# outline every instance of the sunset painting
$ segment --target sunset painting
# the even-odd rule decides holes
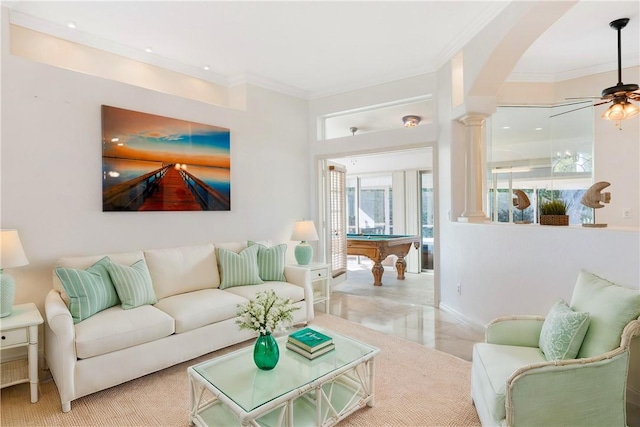
[[[154,115],[102,105],[103,211],[230,211],[230,129]]]

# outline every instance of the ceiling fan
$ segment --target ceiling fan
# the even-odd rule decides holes
[[[612,103],[606,111],[600,116],[604,119],[614,121],[618,127],[620,121],[628,119],[637,115],[640,113],[640,109],[630,101],[640,101],[639,84],[623,84],[622,79],[621,46],[621,31],[629,23],[629,18],[621,18],[610,22],[609,26],[617,31],[618,51],[618,84],[603,90],[600,97],[593,97],[604,101],[593,104],[595,106]],[[590,105],[550,116],[554,117],[592,106]],[[581,98],[566,98],[569,99],[583,99]]]

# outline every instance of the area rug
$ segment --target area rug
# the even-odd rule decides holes
[[[364,407],[341,422],[339,426],[481,426],[470,398],[470,363],[451,355],[369,329],[334,316],[320,313],[312,323],[355,338],[381,349],[376,361],[375,407]],[[62,413],[58,393],[53,381],[42,382],[40,386],[40,400],[34,404],[29,403],[29,384],[18,385],[1,390],[1,412],[0,425],[5,426],[188,426],[189,402],[187,367],[250,344],[245,343],[221,350],[121,385],[75,400],[69,413]]]

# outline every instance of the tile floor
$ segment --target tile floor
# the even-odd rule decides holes
[[[329,313],[363,325],[375,330],[390,334],[455,355],[466,360],[471,360],[473,343],[484,340],[484,333],[466,325],[447,313],[433,307],[433,273],[406,274],[406,280],[397,280],[395,271],[386,265],[382,286],[372,286],[373,279],[370,270],[371,264],[366,260],[360,264],[350,261],[347,274],[347,281],[332,288]],[[317,304],[316,309],[324,310],[323,304]]]
[[[381,287],[374,287],[368,259],[358,264],[350,257],[346,281],[332,288],[329,313],[363,325],[375,330],[400,337],[456,356],[466,360],[471,360],[473,343],[485,340],[483,332],[466,325],[447,313],[433,307],[433,273],[407,274],[404,281],[396,279],[396,274],[392,267],[385,266]],[[640,406],[627,404],[627,426],[632,427],[640,427]],[[315,309],[324,310],[323,304],[318,304]]]

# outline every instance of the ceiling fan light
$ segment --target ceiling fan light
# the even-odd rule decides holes
[[[617,121],[625,119],[624,107],[622,103],[614,103],[603,113],[601,117],[606,120]]]
[[[639,108],[631,102],[627,102],[624,106],[624,118],[627,119],[635,116],[639,114],[640,112],[640,108]]]

